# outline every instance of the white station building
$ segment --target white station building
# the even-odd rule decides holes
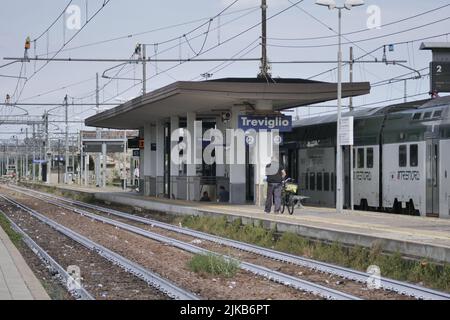
[[[305,106],[337,99],[337,84],[298,79],[225,78],[198,82],[177,82],[136,98],[116,107],[88,118],[85,122],[87,126],[118,129],[139,129],[140,139],[144,141],[140,151],[140,169],[141,191],[144,195],[196,201],[200,199],[205,190],[214,202],[220,185],[229,191],[229,202],[233,204],[253,203],[260,205],[265,200],[264,190],[265,166],[269,163],[275,146],[278,141],[271,130],[262,126],[268,121],[278,121],[283,118],[281,111],[295,107]],[[216,158],[222,157],[224,161],[209,165],[202,157],[202,152],[211,139],[205,133],[209,128],[223,133],[224,141],[213,140],[216,146],[225,146],[223,155],[216,149]],[[342,88],[342,97],[358,96],[370,93],[370,83],[343,83]],[[173,150],[177,150],[180,141],[195,147],[194,151],[186,154],[192,161],[179,164],[171,160]],[[227,129],[249,129],[256,124],[253,136],[250,140],[233,138],[226,141],[226,133]],[[171,133],[180,128],[185,128],[191,135],[171,141]],[[245,128],[241,125],[245,119],[259,119],[264,121],[246,121]],[[237,157],[244,160],[240,162],[236,161]]]

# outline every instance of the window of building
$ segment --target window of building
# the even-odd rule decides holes
[[[358,162],[357,160],[358,166],[358,168],[364,168],[364,161],[365,163],[364,154],[364,148],[358,148],[358,153],[357,151],[358,157]]]
[[[406,167],[407,163],[407,146],[405,145],[400,145],[399,148],[399,167]]]
[[[315,189],[315,177],[316,179],[315,173],[310,173],[309,180],[309,188],[310,186],[309,190],[314,191]]]
[[[417,167],[418,165],[418,145],[416,144],[412,144],[414,145],[410,145],[410,166],[413,167]]]
[[[374,152],[373,148],[367,148],[367,168],[373,168],[374,162]]]
[[[414,113],[413,118],[413,120],[420,120],[422,113],[418,112],[420,113]]]
[[[317,175],[317,191],[322,191],[322,186],[323,182],[322,178],[323,176],[321,172],[318,172]]]
[[[327,172],[325,172],[324,175],[324,191],[329,191],[330,189],[330,174]]]

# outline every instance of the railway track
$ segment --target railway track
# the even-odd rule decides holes
[[[241,261],[239,264],[240,268],[244,270],[281,284],[294,288],[300,291],[309,293],[326,299],[341,300],[361,300],[360,298],[353,295],[330,288],[280,272],[258,265]],[[195,254],[216,254],[216,253],[189,243],[148,231],[141,228],[118,221],[100,216],[96,214],[72,207],[46,198],[45,200],[27,193],[27,196],[33,197],[62,208],[69,210],[93,220],[112,225],[113,226],[142,236],[180,249]],[[33,212],[34,210],[23,205],[12,199],[8,201],[13,201],[15,205],[19,206],[24,210]],[[229,256],[222,255],[226,259],[234,259]],[[25,191],[19,191],[23,193]]]
[[[76,286],[72,288],[68,285],[72,277],[68,273],[54,258],[41,247],[23,230],[12,220],[2,211],[0,209],[0,212],[9,222],[13,230],[21,235],[23,241],[44,264],[46,266],[49,268],[52,274],[57,274],[59,281],[76,300],[95,300],[93,296],[82,286]]]
[[[26,212],[35,218],[85,247],[94,251],[104,258],[119,266],[126,271],[143,280],[153,287],[174,299],[181,300],[199,300],[199,297],[179,287],[167,280],[122,256],[79,234],[69,229],[38,212],[4,195],[0,194],[0,198]]]
[[[193,230],[172,225],[154,220],[133,215],[116,210],[65,198],[29,189],[15,186],[10,189],[33,196],[30,192],[36,195],[39,200],[39,196],[44,197],[45,201],[51,202],[53,204],[81,214],[91,214],[87,212],[56,202],[59,201],[71,205],[89,209],[152,226],[186,235],[200,239],[227,246],[243,251],[259,255],[277,261],[288,263],[324,273],[338,276],[349,280],[364,283],[372,276],[370,274],[314,260],[285,253],[246,243],[224,238]],[[383,277],[380,277],[380,285],[383,289],[396,292],[400,294],[427,300],[450,300],[450,294],[411,284]],[[53,201],[49,199],[58,200]]]

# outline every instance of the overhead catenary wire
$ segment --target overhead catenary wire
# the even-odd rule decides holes
[[[253,41],[242,49],[238,51],[238,52],[231,56],[231,58],[233,58],[238,57],[236,56],[242,57],[251,52],[256,48],[260,46],[260,43],[258,44],[253,48],[243,54],[242,55],[243,52],[251,47],[257,42],[261,39],[259,37]],[[204,73],[210,74],[211,73],[216,73],[231,65],[235,63],[235,61],[231,61],[233,62],[223,62],[208,70]],[[201,76],[198,76],[194,78],[191,80],[193,81],[200,79],[201,79]],[[241,56],[238,55],[242,54]]]
[[[247,12],[231,20],[225,22],[220,25],[220,27],[222,27],[229,24],[239,20],[257,11],[259,11],[259,7],[249,12]],[[184,39],[183,35],[178,38],[179,42],[174,45],[167,48],[163,50],[158,51],[158,54],[162,54],[176,48],[179,49]],[[195,39],[199,38],[205,34],[203,33],[196,35],[189,38],[189,41],[195,40]],[[148,45],[153,45],[157,44],[160,45],[164,44],[161,42],[157,42],[159,43],[147,44]],[[210,32],[217,30],[218,26],[214,28],[210,29]],[[150,58],[154,58],[156,56],[151,54]],[[220,46],[223,42],[219,43],[218,42],[218,46],[220,43]],[[181,58],[181,54],[179,51],[179,55]],[[170,41],[164,41],[167,43]]]
[[[184,22],[175,24],[144,31],[115,37],[103,40],[88,43],[73,47],[66,48],[60,51],[62,52],[66,52],[88,47],[95,46],[120,40],[133,38],[139,36],[175,28],[188,25],[195,23],[200,22],[211,19],[209,16],[201,18]],[[246,8],[228,12],[229,13],[222,13],[221,16],[233,15],[237,13],[246,12],[251,11],[258,10],[258,7],[250,7]],[[161,44],[164,42],[168,42],[168,40],[158,43]],[[50,52],[50,54],[57,52],[55,50],[54,52]],[[41,54],[37,56],[42,56]]]
[[[219,44],[217,44],[211,47],[204,51],[199,55],[201,55],[205,54],[235,39],[248,32],[261,25],[262,22],[259,22],[255,24],[232,36],[223,41]],[[272,19],[291,9],[298,4],[306,0],[300,0],[295,3],[281,10],[267,18],[267,21]],[[132,85],[114,97],[108,99],[103,102],[105,102],[110,101],[116,97],[121,95],[137,86],[138,85]],[[181,63],[180,63],[170,67],[163,72],[165,72],[169,71],[187,62],[183,62]],[[151,79],[156,76],[160,75],[161,73],[159,74],[146,79],[147,81]]]
[[[426,37],[409,40],[405,41],[393,42],[388,43],[391,45],[399,45],[407,43],[412,43],[426,40],[438,38],[444,36],[448,36],[450,33],[444,33],[440,34]],[[306,79],[310,80],[327,73],[329,72],[337,69],[337,67],[333,67],[335,68],[328,69],[312,76],[311,76]],[[382,49],[386,46],[386,44],[377,47],[369,52],[370,54]],[[354,59],[354,61],[357,61],[362,59],[370,55],[366,53]]]
[[[388,79],[379,81],[371,84],[371,87],[376,87],[386,85],[393,83],[392,81],[402,81],[406,79],[402,79],[402,78],[412,74],[414,74],[417,72],[412,72],[414,71],[407,73]],[[419,72],[424,71],[429,69],[429,67],[423,67],[425,68],[418,69]],[[416,77],[412,78],[407,78],[410,79],[415,79]],[[424,76],[428,76],[426,75],[421,75]]]
[[[356,108],[361,108],[369,106],[371,106],[379,104],[401,100],[402,100],[406,97],[404,95],[403,97],[397,98],[387,99],[385,100],[368,103],[357,106]],[[427,92],[423,92],[418,94],[411,95],[407,95],[406,98],[411,98],[425,95],[429,95],[429,94],[428,90]]]
[[[339,34],[336,30],[329,26],[321,20],[317,18],[303,8],[302,8],[297,5],[295,7],[301,11],[320,24],[329,30],[336,34],[336,36],[339,36]],[[362,51],[370,55],[372,55],[365,50],[365,49],[360,46],[355,42],[349,39],[344,35],[341,34],[341,35],[344,39],[350,43],[355,45],[357,47]],[[287,0],[291,3],[293,3],[292,0]]]
[[[155,43],[144,43],[147,45],[161,45],[176,41],[177,41],[181,38],[187,39],[187,36],[191,34],[205,26],[208,26],[208,30],[207,33],[209,33],[209,31],[212,21],[223,14],[238,2],[240,0],[234,0],[233,2],[223,9],[217,14],[209,19],[198,26],[183,34],[179,36],[174,37],[164,41],[162,41]]]
[[[215,17],[234,14],[244,12],[244,14],[240,15],[236,18],[231,19],[233,20],[223,22],[220,26],[224,26],[228,24],[236,21],[243,18],[259,9],[258,7],[254,7],[238,10],[232,12],[226,13],[226,11],[232,6],[230,5],[224,9],[214,16]],[[154,29],[150,31],[143,32],[132,35],[131,36],[143,34],[155,31],[163,30],[169,28],[180,26],[187,24],[188,23],[182,23],[180,24],[176,24],[171,26]],[[86,96],[82,97],[73,97],[76,99],[83,99],[88,98],[95,95],[95,89]],[[129,37],[131,35],[127,36],[119,37],[103,41],[97,43],[103,43]],[[205,20],[205,18],[201,18],[203,19],[199,19],[193,20],[188,22],[189,24]],[[172,49],[176,46],[160,51],[159,54],[164,53]],[[110,81],[99,89],[102,90],[112,82]],[[201,34],[189,39],[191,40],[195,39],[203,35]],[[196,30],[207,23],[208,23],[209,19],[208,21],[201,25],[194,29]],[[117,77],[119,73],[124,69],[122,67],[117,74],[113,77]],[[139,85],[142,81],[138,83],[135,85]],[[212,29],[209,31],[213,31],[216,29]],[[236,1],[231,4],[237,3]],[[62,49],[61,52],[65,52]],[[182,37],[180,35],[180,40]]]
[[[450,20],[450,17],[446,17],[441,19],[425,24],[411,28],[406,29],[383,35],[352,41],[344,42],[343,41],[342,45],[346,45],[359,43],[376,40],[392,36],[409,32],[426,27],[449,20]],[[273,47],[286,48],[297,49],[302,48],[300,49],[317,48],[333,47],[338,46],[337,42],[332,44],[310,45],[286,45],[268,44],[268,46]]]
[[[30,100],[36,98],[44,96],[58,91],[65,90],[72,87],[89,82],[90,81],[95,80],[95,77],[90,77],[90,78],[73,83],[54,89],[47,91],[28,97],[21,100],[22,102]]]
[[[49,31],[57,22],[65,13],[69,6],[72,4],[73,0],[70,0],[63,10],[62,11],[55,20],[51,23],[49,27],[44,30],[41,34],[34,39],[33,38],[33,42],[35,42],[37,41]]]
[[[205,34],[203,31],[201,35],[198,36],[201,36]],[[165,72],[167,72],[166,70]],[[77,97],[76,99],[78,99]],[[81,98],[80,97],[80,99],[81,99]]]
[[[62,46],[57,52],[53,54],[52,58],[43,65],[28,77],[24,84],[20,93],[15,102],[19,101],[21,95],[27,83],[46,66],[50,63],[52,59],[56,57],[66,45],[70,43],[89,23],[93,19],[103,10],[103,8],[109,4],[111,0],[104,0],[103,4],[102,5],[86,22],[86,23],[81,26],[69,40],[65,42]]]
[[[438,11],[450,6],[450,4],[446,4],[436,8],[407,17],[384,24],[381,25],[380,28],[383,28],[397,24],[426,15],[430,13]],[[309,37],[299,38],[285,38],[269,37],[268,40],[287,41],[302,41],[319,40],[335,38],[338,36],[336,35],[332,35],[328,36]],[[372,31],[372,29],[365,28],[345,33],[342,33],[342,36],[345,36]]]
[[[396,98],[387,99],[359,105],[354,107],[354,109],[359,109],[381,104],[402,100],[406,97],[403,96],[402,97]],[[323,115],[328,115],[336,113],[336,112],[337,111],[334,110],[330,111],[324,111],[313,113],[311,113],[309,117],[315,117]],[[430,93],[428,92],[422,92],[422,93],[411,95],[407,95],[406,98],[412,98],[427,95]],[[334,106],[325,106],[317,105],[316,108],[337,108]],[[349,107],[347,106],[343,106],[344,109],[349,109]]]

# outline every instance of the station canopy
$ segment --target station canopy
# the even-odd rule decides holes
[[[143,127],[145,123],[156,121],[174,116],[185,117],[187,112],[195,112],[198,118],[205,118],[218,116],[224,111],[228,111],[234,106],[245,106],[250,111],[254,110],[257,101],[270,101],[273,106],[273,111],[277,111],[329,101],[337,99],[337,83],[321,82],[301,79],[229,78],[196,82],[188,81],[182,81],[176,82],[136,98],[116,107],[95,115],[85,120],[86,126],[122,129],[137,129]],[[342,98],[368,94],[370,90],[370,83],[366,82],[342,83]]]

